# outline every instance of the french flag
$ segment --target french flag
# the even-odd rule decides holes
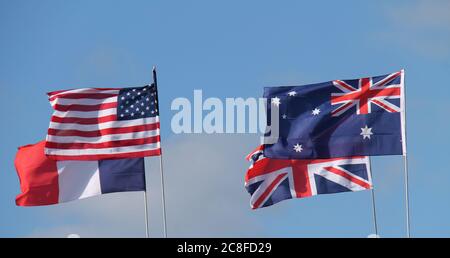
[[[145,177],[144,158],[122,159],[90,161],[58,161],[50,159],[44,154],[45,140],[35,144],[19,147],[15,161],[16,170],[20,180],[21,193],[16,198],[16,205],[21,206],[35,206],[56,204],[107,193],[133,191],[146,191]]]

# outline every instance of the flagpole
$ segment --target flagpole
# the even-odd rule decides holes
[[[405,187],[405,201],[406,221],[406,234],[407,238],[411,238],[410,227],[410,223],[409,200],[409,184],[408,169],[407,150],[406,145],[407,141],[406,132],[406,96],[406,92],[404,84],[404,70],[402,70],[401,83],[403,90],[403,100],[402,98],[403,104],[402,102],[403,106],[401,121],[403,125],[403,131],[404,129],[402,136],[404,142],[402,142],[403,146],[404,175]]]
[[[162,159],[162,155],[161,154],[159,158],[160,160],[161,180],[162,192],[162,202],[163,220],[163,228],[164,238],[167,238],[167,227],[166,218],[165,201],[165,197],[164,182],[163,165]]]
[[[164,178],[163,169],[162,152],[159,156],[160,165],[161,179],[161,185],[162,203],[163,223],[163,230],[164,238],[167,238],[167,229],[166,216],[165,201],[165,197]],[[153,77],[153,81],[155,86],[157,87],[157,81],[156,68],[154,65],[152,71]],[[158,108],[159,107],[159,103],[157,103]],[[160,139],[160,143],[161,145],[161,141]]]
[[[408,164],[407,157],[406,153],[403,157],[404,163],[404,167],[405,185],[405,200],[406,218],[406,226],[407,238],[409,238],[411,237],[410,230],[410,223],[409,204],[409,191],[408,186],[409,182],[408,175]]]
[[[374,184],[374,180],[372,170],[371,159],[369,156],[369,167],[370,175],[372,183],[371,195],[372,203],[373,218],[375,234],[377,238],[379,236],[378,231],[378,226],[376,212],[375,197]]]
[[[145,210],[145,220],[146,238],[149,238],[149,230],[148,225],[149,227],[148,218],[148,209],[147,205],[148,207],[147,198],[147,192],[146,190],[142,193],[144,193],[144,200],[145,206],[144,204]]]

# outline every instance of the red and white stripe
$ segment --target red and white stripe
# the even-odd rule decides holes
[[[45,153],[54,160],[89,160],[131,158],[160,155],[161,151],[160,144],[160,127],[159,116],[117,121],[117,99],[120,89],[110,88],[85,88],[81,89],[58,91],[48,93],[49,100],[54,110],[49,126],[45,147]]]

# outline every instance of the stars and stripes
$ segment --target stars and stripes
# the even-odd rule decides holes
[[[351,80],[337,80],[333,81],[333,85],[343,92],[341,93],[331,93],[331,105],[339,105],[331,113],[332,116],[337,116],[341,115],[352,107],[356,106],[356,110],[357,114],[366,114],[371,113],[371,104],[375,104],[383,110],[390,112],[400,112],[400,106],[390,102],[389,99],[400,99],[402,87],[401,86],[401,78],[403,75],[403,71],[393,73],[385,76],[381,79],[374,83],[372,78],[362,78],[358,80],[358,86],[357,88],[352,85]]]
[[[49,127],[45,145],[45,153],[50,157],[57,160],[88,160],[134,158],[147,156],[160,155],[160,129],[157,90],[155,85],[141,87],[127,88],[87,88],[71,90],[65,90],[48,93],[49,100],[54,110]]]
[[[347,157],[328,159],[304,160],[293,160],[271,159],[263,156],[263,147],[261,146],[246,157],[252,163],[246,174],[245,181],[245,186],[247,190],[251,195],[251,199],[250,204],[253,209],[269,206],[286,199],[310,197],[316,195],[343,192],[367,190],[372,188],[372,184],[368,157]]]

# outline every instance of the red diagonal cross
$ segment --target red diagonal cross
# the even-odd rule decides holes
[[[369,104],[371,98],[379,97],[400,96],[401,92],[400,88],[396,87],[391,88],[375,89],[371,88],[372,84],[372,80],[369,78],[361,78],[360,81],[360,87],[358,90],[354,91],[338,96],[331,96],[331,104],[337,104],[342,102],[351,101],[357,101],[359,104],[359,114],[369,114]]]

